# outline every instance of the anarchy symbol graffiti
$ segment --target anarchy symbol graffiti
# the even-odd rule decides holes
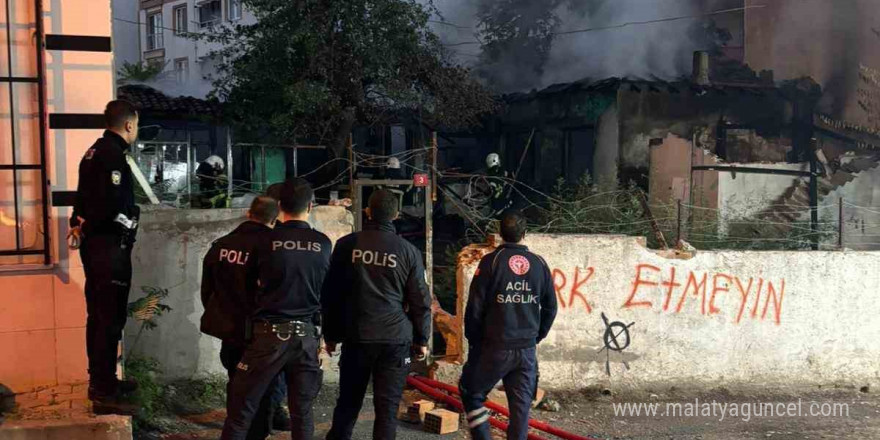
[[[610,322],[603,311],[601,314],[605,327],[605,331],[603,335],[603,339],[604,347],[599,350],[599,352],[606,350],[606,374],[610,376],[610,352],[613,351],[620,353],[630,345],[631,341],[629,330],[636,322],[633,322],[627,325],[619,321]],[[622,361],[626,369],[631,369],[626,361]]]

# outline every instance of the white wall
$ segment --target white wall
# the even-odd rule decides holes
[[[860,250],[873,250],[880,249],[880,167],[876,167],[857,174],[853,180],[839,187],[820,200],[819,207],[820,222],[834,229],[839,223],[839,207],[840,199],[844,199],[844,245],[847,249]],[[800,219],[808,220],[809,216],[805,213]],[[833,237],[831,241],[836,241],[837,237]]]
[[[189,32],[199,32],[198,16],[195,0],[182,0],[166,3],[161,7],[164,28],[165,72],[160,78],[147,84],[172,96],[192,96],[203,99],[212,89],[211,81],[204,77],[216,74],[216,70],[210,60],[203,58],[211,52],[221,46],[193,40],[184,36],[175,35],[173,31],[173,11],[175,7],[187,3],[187,16],[189,23]],[[221,0],[222,10],[222,25],[227,26],[235,24],[253,24],[256,20],[253,14],[245,8],[239,21],[231,22],[227,21],[227,0]],[[184,58],[188,59],[188,75],[183,83],[178,83],[174,70],[174,60]],[[144,24],[140,36],[142,49],[146,51],[146,24]],[[142,23],[146,23],[147,13],[156,9],[140,10],[140,19]],[[145,60],[143,51],[139,59]]]
[[[538,349],[542,384],[548,388],[581,387],[597,384],[616,387],[644,388],[666,385],[703,388],[737,385],[876,384],[880,362],[880,303],[875,299],[880,287],[880,252],[700,252],[690,259],[667,259],[647,250],[633,237],[531,235],[526,242],[534,252],[544,257],[553,270],[561,307],[553,329]],[[621,353],[610,353],[611,376],[606,375],[603,336],[606,329],[601,313],[610,320],[630,324],[631,345]],[[472,248],[463,257],[461,286],[467,287],[477,263]],[[697,287],[705,279],[705,287]]]
[[[798,177],[781,175],[742,173],[718,172],[718,186],[719,208],[724,219],[741,219],[753,217],[775,203],[786,191],[798,181]],[[733,164],[727,164],[728,165],[780,170],[804,171],[809,169],[808,164],[793,164],[783,163],[761,164]]]
[[[112,33],[114,62],[116,70],[120,69],[126,61],[131,64],[136,63],[140,60],[141,55],[140,48],[140,35],[142,27],[138,25],[139,13],[139,2],[128,0],[112,0]]]

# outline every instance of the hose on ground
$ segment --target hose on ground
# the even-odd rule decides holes
[[[445,403],[455,408],[459,411],[463,413],[465,412],[463,405],[458,399],[443,393],[424,383],[417,380],[412,376],[408,376],[407,379],[407,383],[421,392],[437,400]],[[506,432],[509,425],[493,417],[490,417],[489,421],[491,425],[501,430]],[[548,440],[544,438],[530,433],[527,438],[530,440]]]
[[[529,426],[567,440],[598,440],[592,437],[587,437],[568,432],[550,425],[544,422],[533,419],[529,419]],[[416,380],[428,386],[446,391],[453,394],[461,396],[458,388],[452,385],[442,382],[422,377],[412,377]],[[509,410],[503,406],[487,400],[485,404],[488,408],[505,416],[509,416]]]

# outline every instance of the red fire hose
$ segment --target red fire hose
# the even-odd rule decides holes
[[[592,437],[586,437],[571,433],[552,426],[544,422],[532,419],[529,419],[529,426],[567,440],[598,440]],[[457,387],[441,382],[422,377],[411,377],[414,379],[426,385],[452,393],[460,396],[460,392]],[[509,409],[490,401],[484,403],[488,408],[505,416],[509,416]]]
[[[416,388],[423,393],[439,401],[441,401],[452,406],[461,412],[465,412],[463,405],[460,401],[431,387],[431,386],[417,380],[413,376],[407,377],[407,384]],[[491,425],[501,430],[507,432],[508,424],[494,418],[490,418],[489,421]],[[527,438],[530,440],[548,440],[544,438],[530,433]]]

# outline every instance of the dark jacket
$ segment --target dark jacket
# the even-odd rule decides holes
[[[289,221],[282,223],[278,223],[269,235],[269,239],[262,242],[259,252],[259,271],[260,287],[257,295],[254,319],[274,322],[296,320],[318,324],[320,317],[321,297],[321,287],[328,270],[332,248],[332,243],[326,235],[311,228],[306,221]]]
[[[79,165],[79,179],[73,213],[70,220],[71,227],[79,226],[79,216],[86,221],[83,227],[85,235],[97,233],[122,233],[121,225],[115,222],[116,216],[121,213],[129,217],[136,217],[139,210],[135,204],[134,196],[133,176],[125,157],[125,153],[129,146],[122,137],[112,131],[106,130],[101,138],[86,152]]]
[[[363,231],[341,238],[337,243],[332,257],[330,270],[322,290],[322,309],[324,316],[326,340],[333,342],[390,343],[413,343],[426,346],[430,335],[431,313],[431,297],[426,284],[425,271],[420,250],[397,235],[392,223],[366,223]]]
[[[245,342],[248,317],[254,312],[258,278],[258,260],[257,251],[261,242],[267,240],[271,231],[269,227],[253,221],[248,221],[243,223],[230,233],[214,242],[204,258],[201,291],[201,299],[205,310],[201,320],[201,331],[228,342],[241,344]]]
[[[557,301],[551,273],[545,261],[522,245],[505,243],[481,259],[470,287],[468,303],[465,315],[465,335],[471,345],[487,345],[508,348],[531,348],[547,336],[557,313]]]

